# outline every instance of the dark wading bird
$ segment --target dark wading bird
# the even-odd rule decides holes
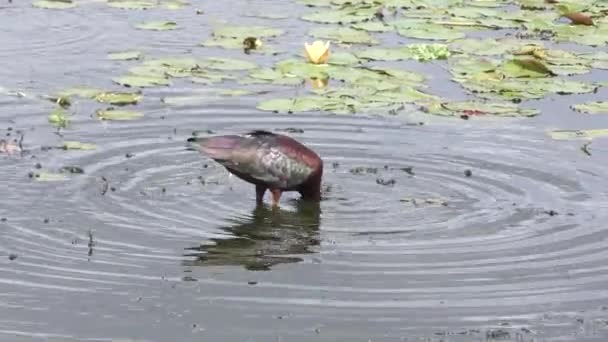
[[[282,193],[288,191],[298,191],[304,200],[319,202],[321,197],[321,182],[323,170],[323,163],[320,157],[313,151],[290,137],[261,130],[257,130],[240,135],[229,135],[201,138],[189,138],[188,141],[192,147],[201,151],[222,165],[230,172],[243,180],[256,185],[256,204],[262,204],[266,190],[270,190],[272,197],[272,206],[277,208]]]

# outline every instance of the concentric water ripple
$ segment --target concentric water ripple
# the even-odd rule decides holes
[[[130,335],[120,317],[161,305],[165,314],[172,312],[181,317],[179,325],[202,324],[216,338],[227,333],[210,329],[240,306],[246,330],[233,326],[230,333],[266,337],[269,317],[286,317],[295,336],[307,336],[329,328],[327,339],[352,336],[345,327],[356,322],[374,323],[368,331],[380,340],[413,334],[454,333],[454,340],[477,334],[479,326],[489,329],[507,321],[510,333],[530,339],[544,320],[561,325],[570,335],[578,316],[565,308],[582,307],[595,322],[604,316],[600,304],[608,302],[606,236],[606,189],[597,186],[607,172],[573,147],[548,145],[543,136],[515,125],[501,129],[447,129],[443,124],[410,126],[402,120],[262,114],[251,115],[249,104],[233,105],[184,106],[176,109],[148,107],[143,122],[101,123],[82,117],[75,120],[80,129],[64,133],[68,139],[97,143],[97,151],[40,151],[41,144],[31,140],[25,157],[6,157],[1,164],[0,175],[20,187],[1,198],[1,252],[12,257],[0,263],[0,284],[13,294],[26,289],[28,305],[15,294],[0,298],[1,305],[13,308],[15,323],[0,320],[0,333],[30,336],[37,330],[49,334],[95,338],[108,336],[103,327],[112,327],[116,338]],[[229,175],[221,166],[185,148],[185,141],[191,134],[234,133],[257,128],[276,130],[301,129],[303,133],[288,133],[317,149],[325,161],[324,196],[319,211],[298,202],[296,194],[285,195],[280,212],[255,207],[253,187]],[[108,316],[96,328],[71,329],[35,328],[32,321],[68,297],[80,301],[79,314],[63,313],[75,321],[88,322],[91,314]],[[28,181],[24,168],[34,170],[37,163],[45,170],[70,165],[82,167],[86,172],[60,184]],[[147,325],[151,316],[144,315],[129,322],[135,325]],[[273,272],[242,273],[243,269]],[[395,324],[409,316],[407,325]],[[110,303],[122,303],[121,310]]]

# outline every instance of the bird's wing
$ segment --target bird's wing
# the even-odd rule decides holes
[[[260,181],[282,188],[288,188],[296,186],[304,181],[311,174],[312,170],[309,166],[300,161],[283,148],[267,143],[253,144],[250,148],[234,151],[230,159],[219,161],[226,167],[241,174],[249,176],[254,179]]]

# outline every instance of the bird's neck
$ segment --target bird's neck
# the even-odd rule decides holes
[[[304,200],[319,202],[321,199],[321,185],[322,171],[321,171],[311,177],[307,182],[302,185],[299,191],[301,195]]]

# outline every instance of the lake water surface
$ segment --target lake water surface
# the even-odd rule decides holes
[[[273,42],[287,57],[300,55],[309,29],[317,24],[297,19],[312,9],[291,1],[194,1],[182,10],[152,9],[144,11],[110,8],[103,2],[82,2],[76,8],[57,10],[34,8],[28,0],[0,4],[0,129],[11,138],[23,131],[23,155],[0,155],[0,341],[574,341],[605,341],[608,336],[608,145],[599,138],[590,145],[591,157],[581,151],[582,141],[553,141],[546,130],[608,128],[608,117],[585,115],[570,110],[571,104],[608,98],[606,87],[586,95],[550,96],[523,105],[543,112],[534,118],[443,118],[405,110],[397,115],[336,115],[325,113],[278,114],[256,110],[258,99],[294,92],[280,88],[258,96],[224,97],[209,91],[215,87],[178,80],[169,87],[144,88],[144,99],[136,107],[145,117],[131,121],[98,121],[93,113],[106,105],[72,99],[70,127],[59,131],[46,121],[55,104],[40,97],[78,84],[121,91],[111,80],[139,62],[107,60],[108,52],[138,49],[147,56],[229,56],[271,66],[276,58],[200,46],[217,23],[266,24],[287,30]],[[284,131],[318,151],[325,161],[324,198],[318,209],[299,202],[294,194],[285,195],[279,212],[255,207],[254,187],[228,175],[223,167],[185,148],[185,141],[194,131],[230,134],[252,129]],[[397,63],[402,68],[430,76],[428,92],[457,99],[467,97],[459,85],[450,81],[444,62],[423,63],[413,61]],[[40,182],[30,176],[42,170],[55,170],[76,165],[85,171],[58,182]],[[134,24],[146,20],[173,20],[180,29],[160,32],[133,29]],[[66,140],[94,143],[98,148],[86,152],[48,149]],[[172,106],[161,102],[162,97],[196,97],[197,101]],[[607,71],[597,70],[576,78],[589,81],[606,81]],[[256,12],[287,14],[287,19],[263,19],[247,16]],[[223,89],[236,87],[234,80],[222,85]]]

